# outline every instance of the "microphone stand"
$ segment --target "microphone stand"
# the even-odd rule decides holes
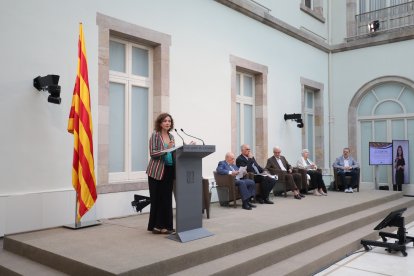
[[[183,143],[184,146],[186,144],[183,138],[179,133],[176,128],[175,130],[174,128],[174,130],[181,139]]]
[[[190,135],[187,133],[181,128],[181,131],[188,136],[196,139],[202,142],[203,144],[204,145],[205,145],[204,141],[201,139],[194,136]]]

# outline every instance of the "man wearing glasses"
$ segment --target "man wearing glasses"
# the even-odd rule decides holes
[[[249,145],[243,144],[241,147],[241,154],[237,157],[236,162],[237,167],[247,167],[247,172],[254,173],[254,180],[256,183],[260,183],[260,194],[256,196],[257,201],[261,204],[274,204],[269,198],[270,191],[271,191],[276,183],[276,179],[270,176],[270,174],[259,165],[255,159],[252,153]]]

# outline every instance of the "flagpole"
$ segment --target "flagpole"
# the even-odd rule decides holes
[[[79,23],[79,30],[78,53],[78,62],[77,75],[72,99],[72,103],[69,116],[68,127],[68,132],[74,135],[74,150],[72,168],[72,184],[76,192],[75,203],[75,224],[66,226],[65,227],[76,229],[100,224],[100,222],[94,221],[81,223],[81,217],[92,208],[97,198],[96,183],[94,170],[92,122],[90,96],[88,75],[86,53],[82,23]]]
[[[80,219],[78,222],[78,214],[77,216],[78,212],[78,194],[76,191],[75,202],[75,228],[78,228],[80,225]]]
[[[93,220],[95,221],[88,221],[81,223],[81,219],[78,220],[78,194],[76,191],[75,202],[75,223],[73,224],[63,225],[63,227],[75,230],[78,229],[94,226],[99,225],[102,223],[99,221]]]

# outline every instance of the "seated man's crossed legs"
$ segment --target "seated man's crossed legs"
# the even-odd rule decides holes
[[[290,189],[291,189],[294,194],[294,198],[299,200],[304,197],[306,196],[302,194],[301,194],[298,187],[301,187],[302,183],[301,175],[299,173],[295,173],[289,174],[288,173],[284,175],[285,179],[285,180],[288,184]]]
[[[273,202],[269,200],[269,195],[273,188],[276,183],[276,180],[272,178],[263,176],[261,175],[255,175],[253,180],[257,183],[260,183],[260,193],[257,197],[257,201],[262,204],[264,203],[267,204],[273,204]]]

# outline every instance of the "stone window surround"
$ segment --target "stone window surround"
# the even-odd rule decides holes
[[[113,36],[147,46],[152,47],[154,52],[153,63],[153,107],[152,105],[153,119],[161,113],[169,111],[169,51],[171,44],[171,36],[133,24],[99,13],[97,13],[96,20],[98,27],[98,92],[98,134],[97,191],[101,194],[105,193],[120,192],[136,190],[148,189],[147,180],[133,182],[119,183],[108,183],[109,165],[109,156],[108,152],[109,142],[108,140],[109,130],[109,45],[110,37]]]
[[[315,156],[311,157],[314,159],[315,163],[322,167],[325,165],[324,150],[324,145],[325,141],[324,136],[324,114],[323,103],[324,95],[323,97],[324,89],[324,85],[321,83],[302,77],[300,78],[301,86],[301,100],[302,112],[305,108],[305,90],[306,88],[314,91],[314,116],[315,152]],[[302,149],[306,143],[306,138],[305,128],[302,128]]]
[[[305,0],[302,0],[300,4],[300,10],[306,13],[323,23],[325,23],[326,20],[323,15],[323,0],[312,0],[312,8],[308,8],[305,4]]]
[[[239,72],[245,72],[253,75],[255,80],[255,101],[254,105],[255,113],[255,135],[256,145],[254,151],[255,157],[259,164],[265,164],[268,152],[268,139],[267,132],[268,126],[267,103],[267,80],[268,70],[267,66],[262,65],[242,58],[231,55],[230,57],[231,71],[231,145],[231,149],[237,156],[240,151],[240,149],[237,143],[237,124],[236,120],[237,116],[236,111],[237,79],[236,74]]]

